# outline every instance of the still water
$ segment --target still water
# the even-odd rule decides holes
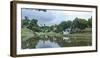
[[[32,49],[45,48],[53,48],[66,47],[80,46],[91,46],[92,45],[92,41],[91,37],[64,37],[60,38],[52,37],[53,38],[49,38],[37,39],[31,38],[26,41],[22,42],[22,47],[21,45],[22,49]]]

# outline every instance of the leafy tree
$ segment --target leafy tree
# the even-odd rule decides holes
[[[39,21],[35,19],[31,19],[33,20],[30,20],[29,26],[26,28],[30,28],[28,29],[35,31],[39,31],[40,29],[37,23]]]
[[[79,24],[80,24],[79,28],[81,29],[85,29],[87,26],[87,21],[84,19],[80,19]]]
[[[60,23],[57,28],[57,32],[61,32],[68,28],[71,28],[72,22],[73,21],[64,21]]]
[[[87,27],[87,21],[84,19],[79,18],[75,18],[75,20],[73,20],[72,28],[75,29],[75,28],[84,29]]]
[[[44,23],[44,26],[42,26],[40,27],[42,32],[49,32],[50,31],[50,27],[45,25]]]
[[[72,21],[68,20],[70,21],[65,22],[67,23],[66,26],[67,28],[71,28],[72,24]]]
[[[88,19],[88,27],[90,27],[91,29],[92,25],[92,17]]]
[[[28,26],[30,21],[28,17],[26,15],[24,20],[23,18],[21,22],[22,26],[21,24],[22,28],[24,27],[27,27]]]

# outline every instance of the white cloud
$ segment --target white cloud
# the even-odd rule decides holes
[[[22,12],[22,18],[25,16],[27,16],[32,19],[32,18],[36,18],[38,21],[39,26],[41,23],[43,25],[44,24],[48,25],[59,24],[60,22],[69,20],[73,21],[76,17],[86,19],[90,18],[92,16],[92,12],[88,12],[78,11],[65,11],[51,10],[47,10],[47,12],[39,11],[31,10],[27,9],[23,9]]]

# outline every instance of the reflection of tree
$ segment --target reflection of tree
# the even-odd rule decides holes
[[[55,42],[56,43],[61,47],[67,47],[80,46],[87,46],[93,44],[90,42],[92,42],[90,38],[88,40],[88,37],[76,37],[78,38],[73,37],[69,37],[69,39],[63,39],[63,37],[49,36],[46,37],[44,36],[40,37],[34,37],[36,38],[33,37],[23,42],[22,40],[22,47],[23,49],[30,48],[28,49],[36,48],[37,43],[38,45],[39,40],[42,40],[45,45],[46,43],[45,42],[49,40],[51,42]],[[50,45],[49,43],[48,45]]]
[[[30,49],[35,48],[36,44],[38,43],[39,39],[33,37],[25,41],[20,42],[22,43],[21,47],[23,48],[21,49],[28,49],[26,48]]]

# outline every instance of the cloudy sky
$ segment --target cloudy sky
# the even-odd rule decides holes
[[[62,21],[66,21],[70,20],[73,21],[76,17],[86,19],[90,18],[92,16],[92,12],[84,12],[70,11],[65,11],[51,10],[47,10],[46,12],[34,10],[35,9],[22,9],[22,18],[23,20],[26,15],[30,20],[33,18],[38,20],[38,25],[43,25],[44,24],[49,26],[52,25],[61,23]]]

